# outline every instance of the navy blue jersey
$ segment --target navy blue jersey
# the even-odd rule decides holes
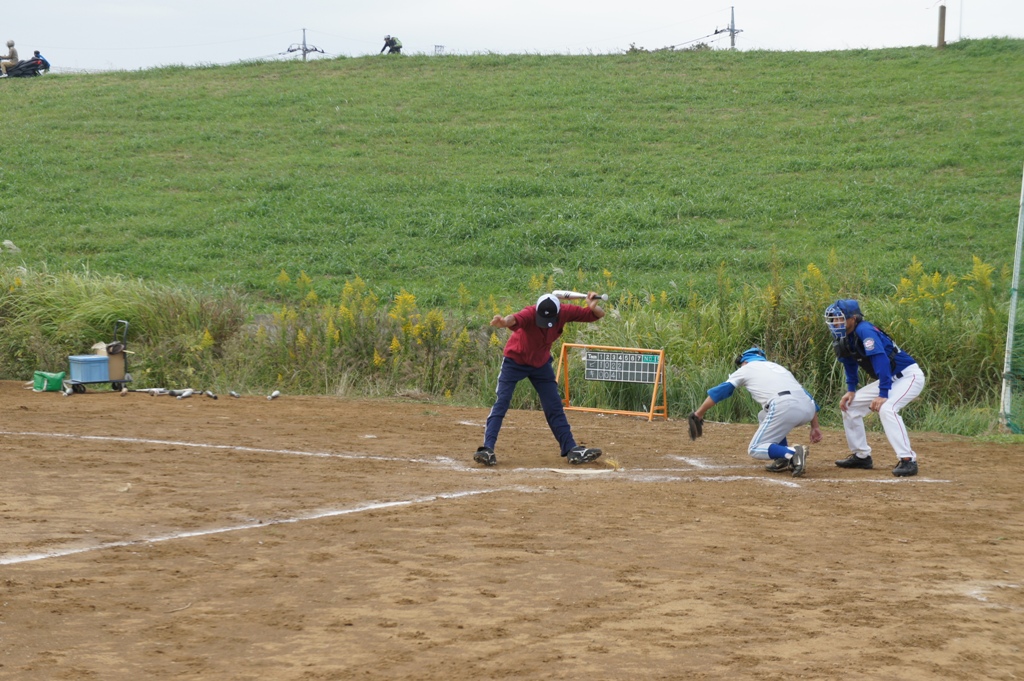
[[[867,321],[860,321],[852,334],[843,340],[849,353],[839,358],[845,369],[848,391],[855,391],[858,384],[858,367],[862,368],[873,378],[879,380],[879,397],[887,398],[894,377],[909,366],[916,363],[913,357],[901,349],[879,328]]]

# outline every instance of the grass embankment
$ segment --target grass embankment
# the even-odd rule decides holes
[[[868,293],[886,292],[915,255],[931,270],[956,273],[976,255],[1000,268],[1011,259],[1021,169],[1024,41],[990,40],[960,42],[943,51],[925,48],[824,53],[704,52],[585,57],[483,55],[466,57],[361,58],[13,80],[1,90],[6,110],[22,112],[5,126],[0,233],[23,249],[19,257],[34,266],[136,276],[171,285],[225,284],[264,294],[279,271],[306,271],[322,295],[335,296],[356,275],[388,298],[404,287],[432,306],[450,304],[460,283],[477,295],[516,299],[536,273],[574,278],[581,269],[595,286],[606,268],[634,293],[713,288],[722,261],[735,279],[764,285],[775,261],[790,276],[836,249],[849,267],[867,274]]]
[[[602,339],[623,346],[664,342],[679,376],[674,402],[681,411],[723,374],[738,345],[762,341],[827,394],[835,388],[819,314],[826,294],[861,295],[871,316],[893,328],[908,327],[896,289],[916,257],[922,273],[961,281],[974,271],[973,255],[1002,272],[1011,259],[1021,170],[1024,41],[988,40],[960,42],[941,52],[926,48],[826,53],[667,53],[593,57],[506,56],[374,58],[44,78],[4,83],[5,108],[26,113],[6,128],[0,234],[22,248],[2,261],[31,267],[4,300],[8,378],[92,344],[118,318],[132,319],[139,364],[153,380],[218,379],[335,392],[340,374],[351,389],[388,391],[402,384],[485,401],[493,383],[494,349],[485,323],[491,311],[527,305],[540,288],[607,288],[613,275],[622,323],[601,322]],[[900,337],[930,373],[929,410],[990,407],[998,388],[988,341],[975,360],[960,363],[943,339]],[[294,350],[267,350],[266,343],[342,332],[321,310],[346,308],[344,287],[358,278],[377,301],[368,317],[382,322],[357,343],[325,344],[308,367]],[[436,307],[447,333],[463,327],[476,351],[456,362],[416,355],[395,362],[395,355],[424,345],[392,317],[406,290],[423,324]],[[960,293],[941,296],[947,337],[971,339],[993,333],[987,319],[1005,317],[1005,287],[993,289],[991,310]],[[105,310],[82,308],[67,291],[82,286],[114,289]],[[37,281],[64,293],[43,297],[50,310],[8,313],[28,301]],[[274,310],[281,318],[264,325],[266,337],[242,333],[256,311]],[[818,308],[780,314],[773,300],[812,296]],[[185,308],[205,310],[180,323],[155,318]],[[14,324],[37,315],[54,321],[33,331]],[[941,386],[971,369],[967,388],[956,392]],[[827,271],[821,281],[804,281],[813,262]],[[791,330],[792,343],[772,340],[782,322]],[[55,276],[31,274],[86,270],[98,275]],[[217,360],[217,366],[190,357],[192,348]],[[381,379],[382,364],[405,368]],[[301,271],[304,302],[293,300]],[[155,303],[169,295],[185,307]],[[249,294],[240,301],[224,287]],[[645,338],[643,325],[662,330]]]

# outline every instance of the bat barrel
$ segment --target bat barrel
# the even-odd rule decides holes
[[[562,299],[587,299],[587,293],[565,290],[556,290],[551,293],[556,297]],[[608,300],[608,294],[602,294],[598,296],[601,300],[606,301]]]

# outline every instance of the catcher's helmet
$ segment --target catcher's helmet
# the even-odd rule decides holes
[[[764,351],[758,347],[754,346],[746,350],[735,358],[735,364],[738,368],[740,366],[745,362],[762,361],[767,361],[766,355]]]
[[[857,301],[853,299],[840,299],[827,308],[824,315],[825,320],[833,337],[837,339],[843,339],[847,334],[846,320],[853,317],[859,321],[863,319],[863,316]]]

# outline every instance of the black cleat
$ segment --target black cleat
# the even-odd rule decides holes
[[[775,459],[764,467],[766,471],[773,472],[786,472],[792,469],[791,460],[783,457],[781,458]]]
[[[841,468],[854,469],[873,469],[873,462],[871,456],[863,457],[859,457],[855,454],[851,454],[847,458],[835,461],[835,465]]]
[[[892,472],[894,476],[901,477],[915,476],[918,472],[918,466],[917,461],[909,458],[901,458],[899,462]]]
[[[570,464],[577,465],[587,463],[597,459],[602,453],[602,449],[590,448],[583,446],[576,446],[567,453],[567,459]]]
[[[795,452],[790,461],[793,470],[792,475],[794,477],[800,477],[804,475],[806,467],[806,461],[809,451],[808,447],[801,445],[794,445]]]
[[[493,466],[497,463],[494,451],[490,447],[481,446],[475,453],[473,458],[475,462],[479,463],[486,466]]]

